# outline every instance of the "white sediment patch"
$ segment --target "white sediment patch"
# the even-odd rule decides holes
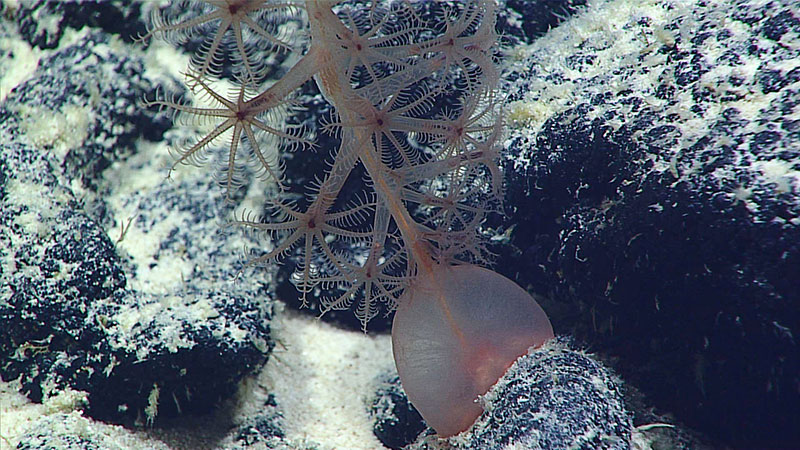
[[[373,424],[369,416],[370,401],[377,388],[376,381],[379,375],[393,368],[390,337],[386,335],[366,335],[360,332],[341,330],[321,321],[293,312],[284,315],[279,313],[271,325],[277,345],[267,365],[258,378],[258,383],[263,393],[273,393],[283,418],[281,424],[288,442],[296,448],[341,449],[385,449],[372,432]]]

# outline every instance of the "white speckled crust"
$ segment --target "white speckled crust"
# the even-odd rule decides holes
[[[268,339],[271,298],[268,293],[269,271],[247,284],[233,282],[241,261],[242,237],[219,232],[219,220],[231,212],[214,191],[215,181],[200,174],[167,182],[162,166],[166,147],[145,140],[163,134],[163,115],[143,110],[138,103],[147,91],[152,96],[155,80],[168,86],[178,85],[160,65],[145,74],[142,48],[123,43],[119,38],[88,28],[77,31],[66,27],[57,48],[17,54],[13,57],[37,57],[40,67],[26,77],[5,77],[3,84],[20,83],[0,102],[0,136],[2,178],[0,304],[3,311],[2,374],[5,381],[15,379],[32,401],[46,403],[68,391],[80,391],[86,399],[60,411],[83,410],[85,415],[115,422],[150,424],[155,418],[215,407],[217,400],[230,396],[240,379],[265,360],[274,343]],[[22,434],[4,437],[10,442],[22,442],[37,425],[13,428]],[[6,50],[24,48],[19,36],[9,33]],[[173,55],[174,63],[186,59]]]
[[[410,449],[422,450],[471,449],[499,450],[509,448],[542,449],[570,448],[579,449],[616,450],[629,449],[631,445],[632,419],[625,405],[619,381],[613,373],[586,354],[575,349],[569,338],[558,337],[520,357],[480,401],[484,412],[469,430],[447,439],[437,439],[432,436],[421,437]]]
[[[796,93],[786,86],[796,85],[800,61],[800,36],[790,28],[776,40],[768,29],[753,29],[749,24],[748,10],[760,15],[761,1],[708,1],[701,5],[688,1],[594,2],[575,19],[556,28],[527,48],[518,48],[507,62],[515,80],[505,88],[511,95],[509,107],[510,139],[519,148],[534,142],[548,119],[582,122],[601,121],[611,135],[624,126],[632,130],[630,142],[650,149],[641,158],[641,174],[671,173],[676,184],[715,185],[721,194],[743,202],[759,221],[775,220],[758,199],[787,193],[792,217],[780,218],[800,227],[800,170],[797,166],[799,139],[795,130],[796,113],[789,113]],[[508,166],[523,171],[529,163],[522,152],[507,161]],[[591,104],[581,115],[559,117],[579,106]],[[771,10],[786,13],[789,2],[775,2]],[[714,156],[713,148],[725,149]]]
[[[800,114],[800,19],[795,1],[683,1],[596,1],[576,16],[510,56],[506,88],[510,94],[510,132],[504,157],[513,230],[508,233],[518,253],[506,251],[513,273],[551,299],[542,304],[557,329],[570,329],[576,337],[619,359],[618,371],[643,390],[657,405],[669,409],[687,423],[733,445],[748,447],[786,447],[800,439],[794,421],[799,400],[797,366],[798,293],[796,275],[800,270]]]

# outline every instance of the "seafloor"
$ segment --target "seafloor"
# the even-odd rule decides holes
[[[209,171],[184,165],[169,174],[170,148],[192,131],[172,124],[168,113],[143,107],[142,98],[181,94],[192,43],[178,47],[156,40],[145,45],[132,39],[145,31],[149,11],[170,2],[1,0],[0,15],[0,449],[99,448],[183,449],[250,448],[327,449],[442,448],[593,448],[800,448],[800,358],[796,338],[800,317],[800,13],[792,1],[621,0],[575,1],[501,0],[498,24],[506,39],[502,92],[507,95],[507,135],[502,162],[505,173],[505,217],[491,217],[496,269],[529,290],[549,314],[560,341],[517,365],[484,403],[490,411],[476,432],[448,442],[434,439],[399,388],[391,354],[390,317],[377,317],[366,334],[349,311],[318,319],[316,309],[300,311],[279,267],[246,267],[244,250],[264,243],[224,224],[241,210],[259,210],[267,187],[255,181],[230,202]],[[302,186],[321,155],[297,154],[287,165],[287,176]],[[308,92],[304,121],[326,114],[324,101]],[[293,61],[270,60],[279,76]],[[551,402],[529,399],[532,392]]]

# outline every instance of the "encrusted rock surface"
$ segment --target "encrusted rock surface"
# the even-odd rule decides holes
[[[511,130],[504,162],[507,174],[510,246],[500,248],[499,268],[547,298],[541,302],[557,330],[592,344],[593,350],[614,357],[619,374],[680,420],[734,446],[787,445],[798,442],[800,354],[795,337],[800,326],[798,275],[800,271],[800,93],[800,19],[791,1],[744,1],[600,2],[535,42],[517,56],[505,90],[511,93],[509,113]]]
[[[439,439],[429,431],[407,448],[431,450],[440,449],[503,449],[507,448],[548,449],[622,450],[631,448],[632,423],[618,380],[609,370],[582,352],[575,349],[569,338],[559,337],[519,358],[481,400],[484,412],[469,430],[448,439]]]
[[[3,243],[0,270],[0,315],[4,327],[0,339],[0,374],[5,381],[20,379],[22,391],[38,403],[66,389],[86,392],[85,411],[89,416],[116,422],[151,421],[158,417],[206,412],[233,393],[239,380],[264,363],[273,344],[269,339],[270,303],[265,285],[232,283],[240,256],[241,238],[219,233],[216,218],[229,213],[211,193],[215,182],[211,179],[177,180],[149,192],[132,192],[119,196],[122,181],[150,176],[163,177],[151,161],[138,160],[135,139],[160,138],[165,128],[164,116],[141,108],[137,103],[146,94],[153,96],[154,83],[145,76],[142,58],[126,54],[119,43],[104,33],[83,31],[74,41],[39,61],[39,69],[9,94],[0,108],[0,193],[0,239]],[[153,284],[152,274],[171,270],[181,282],[172,290]],[[176,267],[164,267],[177,254],[192,262]],[[153,249],[152,236],[161,238]],[[108,169],[115,162],[124,166]]]

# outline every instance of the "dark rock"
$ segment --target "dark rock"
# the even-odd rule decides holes
[[[66,27],[78,30],[84,27],[98,28],[109,34],[119,35],[124,41],[131,42],[145,32],[145,24],[139,19],[141,3],[122,0],[73,0],[68,2],[55,0],[34,0],[20,3],[21,7],[12,14],[19,28],[21,36],[33,46],[43,49],[51,49],[57,47]]]
[[[504,0],[500,2],[499,14],[503,17],[514,15],[519,15],[512,23],[521,22],[524,35],[523,42],[531,42],[551,29],[567,19],[578,11],[586,4],[586,0]]]
[[[167,114],[148,110],[139,105],[145,96],[153,98],[155,87],[153,82],[143,76],[144,64],[142,60],[123,53],[105,34],[94,32],[88,34],[81,40],[41,60],[34,76],[12,90],[0,109],[0,117],[12,134],[27,133],[37,146],[58,153],[66,152],[60,165],[68,178],[81,180],[85,186],[97,190],[97,180],[111,163],[128,156],[135,151],[135,140],[141,137],[154,141],[162,139],[164,131],[170,126]]]
[[[281,446],[288,446],[284,442],[285,435],[281,427],[282,414],[279,411],[274,396],[269,395],[257,416],[248,417],[246,422],[238,426],[236,430],[230,436],[235,444],[233,447],[227,445],[226,448],[248,448],[260,443],[271,449],[284,448]]]
[[[0,182],[0,243],[0,290],[3,294],[0,310],[4,331],[0,336],[0,375],[4,381],[19,379],[24,393],[34,402],[46,401],[67,389],[87,393],[85,412],[93,418],[127,423],[209,411],[234,392],[242,378],[264,363],[273,345],[269,338],[270,301],[267,286],[257,283],[227,285],[235,277],[242,239],[218,233],[216,218],[229,214],[232,207],[213,194],[215,183],[211,177],[162,185],[158,190],[133,192],[124,197],[122,208],[134,213],[113,241],[105,231],[117,221],[103,199],[95,201],[104,207],[87,209],[84,204],[119,188],[120,178],[104,179],[102,171],[112,162],[136,155],[122,150],[149,129],[136,121],[150,123],[154,113],[138,111],[133,100],[152,88],[152,82],[141,78],[142,62],[114,50],[100,33],[88,33],[85,39],[54,54],[29,81],[14,90],[0,107]],[[33,118],[46,124],[52,114],[64,114],[69,108],[79,108],[86,116],[72,129],[55,129],[44,143],[34,138],[40,130],[31,128]],[[197,265],[176,268],[180,282],[169,286],[153,286],[147,275],[152,270],[168,271],[183,256]],[[150,261],[119,256],[122,249],[139,252],[149,234],[163,236]],[[72,190],[77,177],[88,181],[79,200]],[[146,175],[148,169],[128,161],[126,168]]]
[[[422,438],[409,449],[481,449],[485,450],[511,448],[540,449],[629,449],[631,445],[632,424],[617,380],[608,370],[585,354],[575,349],[567,338],[558,338],[518,359],[492,389],[480,399],[485,411],[470,430],[442,441],[430,435]]]
[[[411,405],[402,388],[399,377],[396,373],[385,374],[381,379],[379,388],[376,392],[370,411],[370,415],[374,421],[373,432],[380,442],[390,449],[401,449],[413,442],[427,427],[419,412]]]
[[[542,303],[557,332],[572,334],[617,361],[614,367],[658,406],[677,415],[678,419],[728,444],[741,447],[786,446],[798,442],[800,356],[794,336],[800,328],[797,275],[800,271],[800,136],[793,127],[792,111],[800,100],[795,70],[784,62],[799,58],[798,49],[757,36],[775,18],[792,13],[788,2],[742,2],[712,6],[704,2],[661,18],[627,18],[615,32],[599,31],[580,36],[557,29],[535,42],[531,58],[520,64],[507,89],[511,94],[512,133],[505,161],[511,246],[501,248],[497,268],[547,298]],[[597,56],[590,66],[569,64],[585,57]],[[577,20],[608,20],[590,14]],[[544,116],[531,116],[530,106]],[[781,28],[795,23],[783,19]],[[720,50],[709,54],[709,45]]]

